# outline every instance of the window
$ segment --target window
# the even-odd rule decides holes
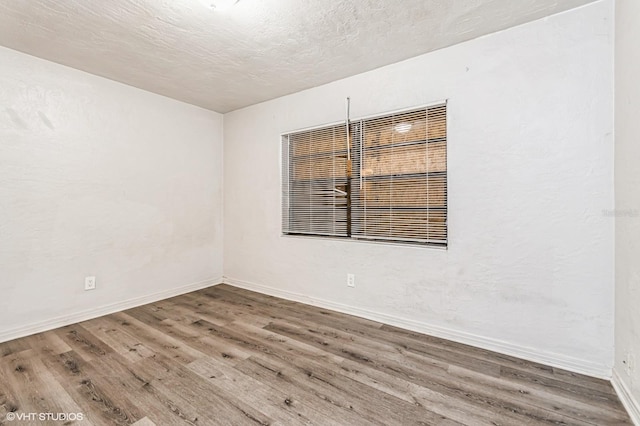
[[[351,121],[348,134],[346,124],[307,130],[283,135],[283,233],[288,234],[317,235],[441,245],[447,244],[447,217],[446,104],[366,119]]]

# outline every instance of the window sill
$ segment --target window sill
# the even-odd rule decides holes
[[[363,239],[348,237],[326,236],[296,234],[279,234],[283,238],[313,240],[319,240],[350,243],[379,245],[405,248],[422,249],[432,249],[440,251],[448,251],[448,245],[442,245],[431,243],[424,243],[406,242],[382,240],[367,239]]]

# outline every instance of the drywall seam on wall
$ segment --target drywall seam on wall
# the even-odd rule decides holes
[[[222,282],[236,287],[264,294],[335,311],[410,330],[492,351],[590,376],[609,380],[612,372],[598,364],[587,360],[579,359],[521,346],[502,341],[468,333],[462,331],[371,311],[352,306],[316,298],[255,283],[245,281],[224,276]]]
[[[25,325],[21,327],[0,332],[0,343],[19,338],[88,320],[106,315],[177,296],[198,290],[218,285],[222,283],[222,277],[217,277],[206,280],[130,299],[78,312]]]
[[[611,381],[612,385],[625,408],[629,414],[635,426],[640,426],[640,402],[636,401],[629,388],[615,368],[614,368]]]

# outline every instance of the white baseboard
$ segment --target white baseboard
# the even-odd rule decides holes
[[[348,314],[414,331],[481,348],[577,373],[607,380],[611,380],[611,369],[606,366],[586,360],[580,359],[527,347],[462,331],[371,311],[343,304],[325,300],[228,277],[223,277],[223,282],[233,286],[285,299],[303,303]]]
[[[0,331],[0,343],[53,329],[80,322],[154,302],[220,284],[222,281],[222,277],[206,280],[175,288],[170,289],[126,300],[79,312],[29,324],[13,329]]]
[[[628,387],[622,378],[614,368],[611,382],[619,398],[629,414],[634,425],[640,426],[640,403],[636,400]]]

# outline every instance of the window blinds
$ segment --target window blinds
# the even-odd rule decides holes
[[[334,236],[347,236],[347,138],[346,125],[333,126],[284,135],[282,140],[283,164],[283,232],[290,234],[304,234]]]
[[[283,135],[283,232],[289,234],[305,234],[349,237],[353,238],[447,245],[447,169],[446,150],[447,144],[446,103],[424,108],[351,122],[349,139],[353,164],[353,175],[349,178],[347,167],[347,137],[345,124]]]
[[[353,236],[359,238],[377,239],[445,244],[447,237],[446,219],[447,215],[446,130],[446,105],[358,121],[354,125],[354,178],[356,182],[352,196],[353,212]]]

